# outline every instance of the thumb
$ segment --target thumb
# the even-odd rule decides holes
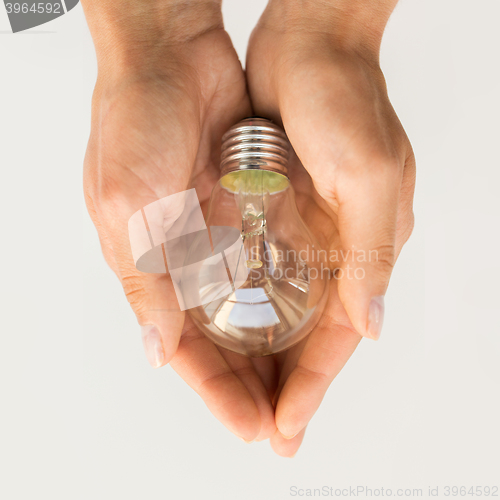
[[[177,309],[167,307],[172,304],[177,305],[175,293],[170,277],[164,276],[138,275],[134,272],[122,277],[122,286],[141,327],[141,336],[147,359],[153,368],[158,368],[168,363],[172,358],[177,350],[184,321],[185,313]]]
[[[185,313],[180,309],[172,280],[167,271],[166,261],[162,268],[158,259],[154,259],[148,272],[141,272],[136,266],[137,246],[142,246],[142,241],[138,236],[137,220],[134,226],[136,231],[131,230],[131,225],[125,214],[130,214],[131,210],[129,204],[117,198],[100,203],[99,217],[103,224],[96,225],[98,231],[105,232],[105,237],[101,237],[101,242],[106,242],[111,248],[115,263],[113,269],[120,280],[127,299],[131,306],[141,328],[141,336],[147,359],[153,368],[158,368],[168,363],[174,355],[178,346],[184,322]],[[149,232],[153,234],[159,230],[152,225],[148,227]],[[154,252],[152,257],[157,257],[159,252]],[[165,222],[159,221],[159,225]],[[161,245],[155,249],[161,249]]]
[[[396,258],[396,232],[399,194],[401,183],[401,170],[398,163],[385,162],[374,166],[358,175],[351,175],[346,179],[342,179],[337,187],[336,194],[338,201],[338,226],[341,244],[341,249],[337,249],[337,258],[341,263],[336,275],[339,282],[339,296],[355,329],[364,337],[378,339],[381,332],[384,314],[384,297]]]

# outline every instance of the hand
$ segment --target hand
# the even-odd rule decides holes
[[[191,11],[181,6],[168,14],[155,12],[145,24],[148,32],[141,32],[139,21],[148,16],[148,11],[135,13],[131,20],[119,18],[113,2],[105,4],[104,12],[94,12],[104,5],[87,2],[84,6],[94,36],[99,64],[99,74],[92,102],[92,130],[85,161],[85,198],[89,212],[97,229],[105,258],[122,283],[124,291],[143,329],[143,339],[149,360],[155,368],[169,363],[199,393],[215,416],[233,432],[245,440],[264,439],[275,433],[274,413],[268,393],[250,359],[219,349],[195,328],[179,307],[169,275],[137,272],[131,253],[128,232],[128,219],[138,210],[159,199],[195,187],[203,209],[218,178],[221,135],[234,123],[251,114],[243,71],[227,34],[222,28],[220,10],[205,17],[205,11]],[[179,28],[169,26],[168,33],[159,33],[153,27],[156,19],[179,19]],[[116,19],[119,26],[97,26],[102,20]],[[139,9],[141,2],[129,5]]]
[[[409,141],[389,101],[383,76],[378,63],[379,44],[386,18],[373,14],[366,19],[366,7],[354,12],[343,12],[342,8],[333,8],[326,2],[295,6],[293,1],[272,0],[252,35],[247,55],[247,76],[252,104],[256,114],[282,122],[298,158],[292,170],[291,176],[303,216],[326,248],[340,256],[336,265],[338,278],[331,281],[330,299],[320,323],[307,339],[281,357],[276,413],[277,431],[270,442],[278,454],[292,456],[300,445],[307,424],[317,409],[329,385],[353,352],[362,336],[375,339],[379,337],[383,316],[383,299],[396,258],[412,232],[413,224],[412,202],[415,179],[415,160]],[[363,2],[351,2],[352,9]],[[355,258],[345,256],[350,249]]]

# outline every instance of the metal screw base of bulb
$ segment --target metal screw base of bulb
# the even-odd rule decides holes
[[[227,131],[222,138],[221,165],[221,175],[240,170],[258,169],[272,171],[287,176],[288,171],[287,167],[290,149],[290,144],[284,131],[278,126],[269,120],[263,118],[253,117],[242,120]]]

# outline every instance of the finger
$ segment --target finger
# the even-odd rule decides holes
[[[118,275],[127,299],[133,310],[141,327],[141,335],[147,359],[155,369],[168,363],[174,355],[178,345],[184,323],[185,313],[181,311],[172,279],[166,271],[162,273],[145,273],[138,271],[135,265],[131,250],[126,221],[120,219],[121,210],[115,217],[108,213],[106,219],[107,223],[105,227],[110,239],[113,243],[114,255],[118,270]]]
[[[251,359],[242,355],[227,350],[221,347],[218,347],[219,352],[232,371],[242,382],[252,397],[258,409],[261,423],[261,428],[259,433],[255,440],[260,441],[270,438],[275,433],[276,429],[274,414],[274,408],[271,403],[269,396],[263,382],[256,371]]]
[[[110,217],[115,221],[112,225],[104,223],[101,220],[109,220],[109,213],[104,217],[96,210],[91,196],[86,195],[87,207],[98,232],[102,250],[105,260],[120,280],[126,296],[141,326],[141,336],[147,359],[153,368],[158,368],[169,362],[177,347],[184,321],[184,312],[181,312],[170,275],[165,274],[147,274],[139,272],[136,268],[132,256],[124,222],[118,223],[122,218],[119,214]]]
[[[190,319],[181,339],[175,356],[171,361],[171,365],[178,374],[198,393],[214,416],[232,432],[242,439],[248,442],[255,441],[261,430],[261,422],[259,410],[252,396],[241,380],[237,377],[223,358],[215,345],[197,329],[196,329]]]
[[[318,408],[327,390],[331,383],[344,366],[359,343],[360,337],[350,323],[346,313],[338,297],[335,280],[331,281],[330,288],[330,295],[325,311],[318,324],[309,336],[295,367],[290,374],[284,385],[280,395],[276,409],[276,425],[283,437],[294,438],[308,423]]]
[[[255,369],[266,389],[269,399],[272,401],[276,390],[278,374],[277,367],[277,361],[275,356],[263,356],[265,357],[250,358]],[[274,405],[273,410],[274,412]]]
[[[298,361],[307,341],[307,337],[286,351],[286,355],[281,365],[279,382],[273,399],[273,406],[276,407],[283,387],[292,371],[296,366]]]
[[[156,187],[161,195],[168,195],[180,191],[188,184],[189,171],[179,180],[177,185],[165,187],[160,177],[153,182],[147,182],[127,167],[139,165],[140,159],[136,158],[133,152],[126,149],[126,153],[118,154],[118,146],[111,159],[101,150],[108,144],[103,140],[98,140],[98,134],[94,133],[90,141],[85,160],[85,195],[90,214],[98,231],[105,259],[121,281],[127,299],[131,305],[141,328],[142,342],[149,362],[155,369],[169,362],[176,350],[184,321],[184,314],[180,309],[171,278],[166,273],[148,274],[138,271],[135,265],[129,237],[128,223],[131,216],[149,204],[158,200],[158,194],[150,188],[150,184]],[[136,143],[127,137],[123,142],[127,145]]]
[[[365,169],[358,169],[354,166],[345,167],[339,177],[335,190],[338,203],[338,226],[341,243],[341,265],[337,275],[339,286],[339,296],[355,329],[362,335],[375,340],[379,338],[382,326],[384,313],[384,297],[396,258],[396,235],[398,208],[403,170],[398,160],[389,158],[374,159]]]
[[[299,448],[302,443],[306,428],[304,428],[292,439],[286,439],[281,435],[279,431],[276,431],[274,435],[271,437],[270,442],[272,448],[274,452],[278,454],[279,456],[293,458],[296,454]]]
[[[387,98],[384,85],[379,73],[367,77],[364,65],[351,64],[352,60],[338,61],[340,67],[331,66],[317,78],[313,77],[309,84],[309,92],[315,91],[313,100],[301,97],[297,83],[286,82],[280,91],[282,95],[280,106],[284,125],[295,151],[312,178],[316,189],[337,215],[341,249],[344,253],[338,276],[340,297],[356,330],[365,337],[378,338],[382,327],[384,308],[383,300],[397,253],[396,244],[398,211],[405,161],[410,150],[409,142]],[[353,89],[352,81],[358,82]]]

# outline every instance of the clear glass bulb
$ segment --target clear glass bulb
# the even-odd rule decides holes
[[[213,240],[217,228],[234,228],[241,243],[227,261],[227,276],[215,267],[201,269],[197,283],[201,306],[188,310],[194,322],[211,340],[229,350],[250,356],[264,356],[284,350],[302,340],[314,327],[322,313],[327,296],[329,272],[326,266],[326,253],[322,251],[298,213],[292,186],[286,174],[287,147],[285,135],[277,126],[266,120],[253,118],[242,121],[225,134],[223,142],[222,176],[212,192],[206,223]],[[207,301],[229,276],[231,280],[231,294]]]

